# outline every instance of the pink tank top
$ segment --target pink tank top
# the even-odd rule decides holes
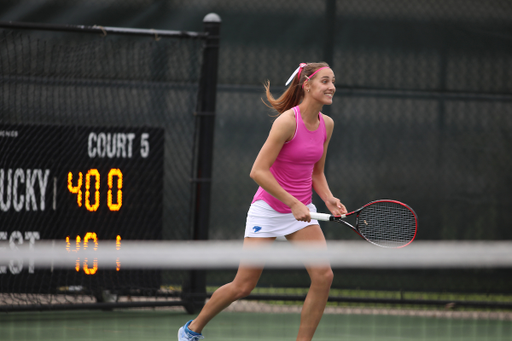
[[[319,126],[314,132],[307,129],[301,117],[299,107],[297,106],[293,108],[296,120],[296,129],[294,137],[289,141],[285,143],[270,170],[280,185],[289,193],[306,205],[312,203],[312,175],[314,166],[322,157],[324,150],[323,146],[326,140],[326,133],[325,124],[321,113],[319,113],[319,118],[320,122]],[[260,186],[253,199],[253,203],[258,200],[262,200],[269,204],[276,211],[282,213],[291,213],[291,209],[282,202],[267,192]]]

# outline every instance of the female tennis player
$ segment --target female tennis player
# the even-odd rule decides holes
[[[277,100],[271,95],[269,81],[265,86],[267,100],[272,108],[278,113],[269,134],[254,163],[250,176],[259,186],[247,215],[244,243],[244,247],[255,247],[273,242],[277,237],[284,236],[288,241],[298,243],[308,242],[326,246],[325,238],[317,221],[310,218],[310,211],[317,212],[312,202],[312,188],[318,194],[333,215],[339,215],[347,213],[345,206],[331,194],[324,172],[327,149],[333,131],[334,123],[332,119],[320,112],[323,106],[332,104],[335,88],[335,76],[331,68],[325,63],[301,63],[286,85],[291,81],[289,88]],[[202,330],[210,320],[234,301],[249,295],[256,285],[264,268],[245,266],[242,261],[233,281],[217,289],[196,318],[186,323],[178,332],[178,341],[196,341],[203,338]],[[333,277],[331,266],[327,263],[322,266],[305,266],[312,282],[303,305],[297,340],[303,341],[311,340],[324,311]]]

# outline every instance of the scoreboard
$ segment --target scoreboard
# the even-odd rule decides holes
[[[161,239],[162,219],[164,129],[151,127],[93,127],[37,125],[0,125],[0,247],[14,248],[27,243],[35,248],[40,240],[65,240],[67,251],[71,252],[76,248],[92,248],[103,240],[116,241],[119,248],[124,240],[150,240]],[[77,261],[75,269],[54,271],[50,269],[38,269],[35,265],[16,262],[0,266],[0,291],[31,291],[35,283],[51,287],[78,286],[95,281],[106,287],[141,285],[148,281],[156,281],[155,277],[142,276],[133,271],[124,271],[119,267],[115,270],[102,270],[92,261]]]

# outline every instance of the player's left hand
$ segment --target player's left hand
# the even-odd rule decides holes
[[[336,216],[340,216],[344,214],[347,214],[348,212],[346,208],[340,201],[338,198],[333,197],[330,199],[325,201],[326,207],[328,208],[332,215]]]

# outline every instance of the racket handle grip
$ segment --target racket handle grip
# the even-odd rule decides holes
[[[329,214],[323,213],[311,212],[310,214],[312,219],[314,219],[322,221],[330,221],[333,216]]]

